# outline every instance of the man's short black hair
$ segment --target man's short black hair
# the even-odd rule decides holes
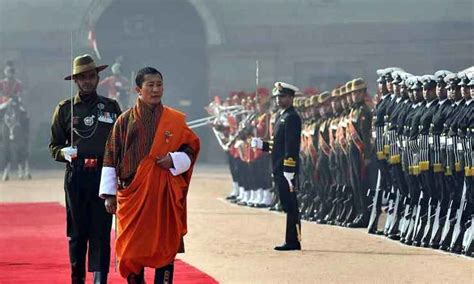
[[[145,74],[146,75],[157,75],[157,74],[163,79],[161,72],[156,69],[152,67],[144,67],[138,71],[135,80],[135,82],[138,87],[141,87],[144,81]]]

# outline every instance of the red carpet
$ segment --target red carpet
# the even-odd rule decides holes
[[[9,203],[0,205],[0,283],[70,283],[68,258],[67,241],[65,233],[65,209],[59,203]],[[174,283],[207,283],[218,283],[216,280],[192,266],[178,259],[175,263],[175,272]],[[111,265],[109,283],[126,283],[119,275],[117,271],[116,273]],[[153,270],[146,271],[147,283],[153,283]],[[92,283],[91,274],[88,272],[87,283]]]

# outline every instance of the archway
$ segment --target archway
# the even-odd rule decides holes
[[[137,70],[145,66],[155,66],[163,73],[165,81],[165,96],[164,100],[166,104],[180,109],[189,115],[189,119],[203,115],[203,108],[208,100],[208,61],[206,47],[206,36],[201,19],[192,5],[184,1],[135,0],[137,1],[117,0],[111,3],[103,12],[95,24],[96,36],[102,57],[104,62],[113,62],[116,57],[123,56],[124,60],[123,66],[125,71]]]

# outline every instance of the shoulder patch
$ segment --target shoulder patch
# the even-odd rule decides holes
[[[59,105],[58,103],[59,107],[61,107],[65,105],[70,103],[71,101],[71,99],[69,98],[64,100],[63,99],[60,103],[59,101]]]

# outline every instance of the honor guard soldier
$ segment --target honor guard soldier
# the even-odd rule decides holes
[[[74,59],[72,75],[65,77],[65,80],[74,80],[79,90],[77,94],[71,99],[67,99],[59,103],[55,110],[52,118],[51,135],[49,149],[54,160],[66,163],[65,182],[64,186],[66,197],[67,223],[67,234],[69,242],[69,252],[72,283],[85,283],[85,275],[86,254],[88,251],[88,271],[94,272],[94,283],[106,283],[110,259],[110,234],[112,219],[112,215],[107,213],[103,200],[98,195],[105,144],[110,131],[121,111],[115,100],[99,96],[96,91],[99,79],[98,73],[105,69],[107,65],[97,66],[91,56],[87,54]]]
[[[446,137],[442,136],[444,124],[450,114],[452,102],[447,97],[446,83],[443,79],[452,72],[445,70],[438,70],[434,75],[436,82],[436,93],[438,100],[438,108],[433,116],[429,132],[430,134],[429,139],[432,155],[430,156],[432,165],[434,178],[433,181],[435,190],[432,193],[431,197],[436,205],[436,207],[430,243],[430,247],[438,249],[442,231],[442,225],[445,221],[449,202],[449,193],[446,185],[444,171],[446,164]]]
[[[371,156],[371,145],[370,134],[372,123],[371,111],[366,102],[367,95],[367,87],[365,82],[362,78],[358,78],[351,81],[351,94],[354,105],[350,115],[350,119],[348,125],[348,138],[350,142],[349,153],[351,168],[350,176],[354,197],[354,202],[355,218],[346,225],[349,227],[366,227],[368,224],[368,217],[366,192],[368,188],[368,167]]]
[[[280,201],[287,216],[285,244],[275,247],[275,250],[283,251],[292,250],[301,250],[300,239],[301,241],[301,226],[296,191],[298,178],[300,142],[301,134],[301,120],[293,106],[293,100],[298,88],[292,85],[282,82],[277,82],[273,91],[273,96],[276,97],[277,103],[280,109],[274,128],[273,139],[268,142],[264,141],[259,138],[252,138],[252,147],[262,149],[265,151],[271,151],[272,156],[273,174],[275,185],[279,193]]]

